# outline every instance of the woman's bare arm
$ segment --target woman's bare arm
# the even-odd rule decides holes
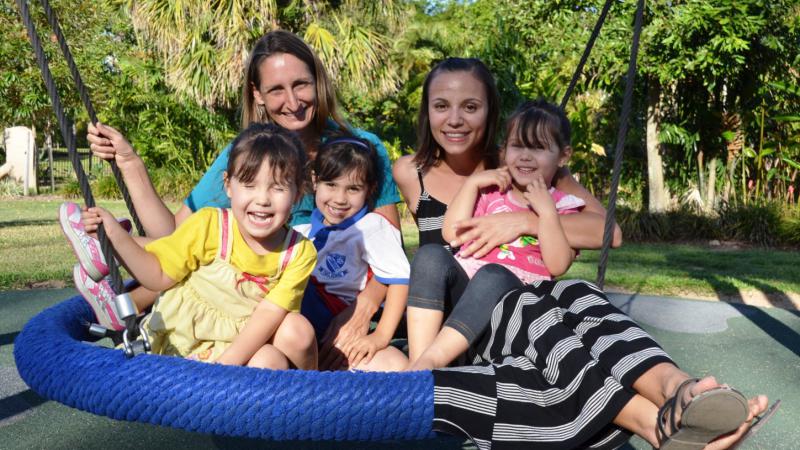
[[[97,122],[96,126],[89,123],[87,139],[94,154],[102,159],[109,160],[115,160],[131,197],[134,206],[137,211],[148,213],[138,215],[147,235],[153,237],[160,237],[165,236],[173,232],[176,226],[175,217],[159,196],[155,189],[142,160],[122,134],[114,128]]]
[[[466,257],[471,255],[480,258],[498,246],[512,241],[522,235],[539,236],[539,218],[534,212],[516,212],[512,213],[496,214],[464,220],[456,224],[457,237],[452,245],[460,245],[472,241],[468,246],[462,246],[460,255]],[[571,247],[575,249],[595,249],[602,246],[606,212],[601,203],[567,172],[559,174],[556,186],[559,190],[583,199],[587,206],[579,213],[559,216],[560,223]],[[621,228],[615,224],[612,242],[612,247],[619,247],[622,242]]]

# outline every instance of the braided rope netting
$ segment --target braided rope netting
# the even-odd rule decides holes
[[[279,371],[207,364],[174,357],[143,355],[127,360],[121,351],[81,342],[89,337],[84,324],[94,318],[90,307],[79,295],[43,311],[29,321],[15,340],[14,356],[20,376],[35,391],[42,396],[81,410],[120,420],[141,422],[218,435],[280,440],[399,440],[432,438],[433,380],[430,372],[396,373],[319,372],[294,370]]]

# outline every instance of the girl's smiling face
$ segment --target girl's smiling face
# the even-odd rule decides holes
[[[284,237],[283,227],[289,219],[292,207],[299,196],[294,182],[284,179],[279,171],[272,168],[267,157],[265,158],[254,178],[248,181],[242,181],[235,177],[231,177],[226,173],[225,185],[227,194],[230,198],[232,212],[238,224],[239,231],[249,246],[257,253],[262,254],[275,249],[281,245]]]
[[[536,139],[530,140],[539,144],[534,147],[527,147],[525,143],[520,140],[516,129],[512,129],[504,149],[504,164],[508,167],[515,189],[525,193],[527,187],[533,180],[536,174],[541,175],[545,183],[550,187],[556,171],[568,161],[571,153],[570,146],[560,150],[553,139],[544,140]]]
[[[315,180],[315,200],[316,206],[323,215],[325,225],[336,225],[348,218],[353,216],[365,206],[369,193],[369,189],[359,172],[351,170],[332,180]]]

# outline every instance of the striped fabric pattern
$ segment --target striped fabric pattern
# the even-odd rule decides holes
[[[445,215],[447,210],[447,205],[432,197],[427,191],[424,186],[422,173],[418,170],[418,176],[421,192],[417,206],[415,215],[415,219],[419,232],[419,247],[432,243],[439,244],[450,250],[448,243],[444,241],[441,232]]]
[[[665,352],[637,325],[609,303],[601,291],[589,283],[570,281],[542,281],[506,294],[493,310],[489,328],[470,350],[474,366],[434,370],[434,430],[468,437],[481,449],[514,449],[518,448],[559,449],[587,448],[610,449],[619,447],[630,438],[630,433],[613,425],[612,420],[633,395],[632,384],[646,370],[661,362],[671,362]]]

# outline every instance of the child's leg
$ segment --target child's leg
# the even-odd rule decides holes
[[[279,370],[285,370],[289,368],[289,361],[285,355],[273,345],[265,344],[253,355],[247,363],[247,367],[261,368]]]
[[[148,309],[154,304],[160,293],[155,291],[150,290],[140,285],[139,285],[129,291],[129,295],[136,306],[138,311],[142,312]]]
[[[369,363],[360,363],[355,369],[364,371],[383,372],[394,372],[404,370],[408,364],[408,359],[402,351],[391,345],[377,352],[370,361]]]
[[[80,264],[75,264],[73,271],[73,278],[76,288],[95,312],[98,324],[110,330],[120,330],[124,329],[124,323],[116,308],[115,299],[116,295],[107,278],[103,278],[97,282],[93,281]],[[140,313],[153,305],[159,294],[141,286],[137,286],[128,293]]]
[[[314,329],[309,321],[299,313],[292,312],[287,314],[277,329],[271,342],[289,361],[295,367],[302,370],[317,370],[318,361],[317,354],[317,347],[315,337]]]
[[[410,370],[420,370],[444,367],[454,360],[482,335],[489,325],[494,307],[507,295],[512,295],[515,289],[523,287],[523,283],[512,273],[503,266],[495,264],[489,264],[478,270],[467,286],[441,330],[432,343],[423,353],[418,364],[413,363]]]
[[[448,326],[444,326],[437,335],[432,343],[410,366],[408,370],[412,371],[423,370],[430,370],[445,367],[457,358],[457,357],[468,349],[469,343],[463,334],[455,329]]]
[[[407,314],[409,353],[409,357],[412,362],[418,358],[434,339],[442,324],[446,307],[445,302],[449,299],[460,297],[469,280],[466,274],[450,252],[442,246],[434,244],[430,244],[422,247],[418,250],[412,262],[411,267]]]

